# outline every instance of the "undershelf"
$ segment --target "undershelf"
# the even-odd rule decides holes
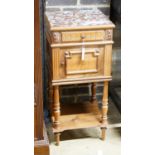
[[[74,104],[62,104],[61,107],[61,114],[59,124],[60,122],[59,127],[58,129],[54,128],[53,129],[53,133],[60,132],[67,130],[78,129],[84,128],[99,127],[103,127],[112,128],[113,126],[117,127],[120,125],[119,122],[120,121],[119,118],[115,117],[114,112],[114,110],[112,110],[112,113],[110,117],[108,114],[108,124],[101,123],[101,112],[98,107],[97,103],[93,103],[87,102],[88,103]],[[53,116],[52,119],[53,121]],[[109,112],[110,114],[110,111]]]

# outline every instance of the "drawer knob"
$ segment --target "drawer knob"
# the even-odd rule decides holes
[[[84,40],[86,37],[83,35],[81,35],[81,39]]]
[[[60,62],[61,66],[65,65],[65,63],[66,62],[62,61]]]

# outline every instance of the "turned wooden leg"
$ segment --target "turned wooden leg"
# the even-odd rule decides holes
[[[92,98],[91,99],[92,103],[96,102],[96,83],[92,83],[91,90],[92,94]]]
[[[60,133],[55,133],[55,137],[56,145],[59,145],[60,143]]]
[[[59,127],[59,123],[60,113],[60,109],[59,94],[59,86],[54,86],[54,91],[53,89],[54,93],[53,91],[54,95],[53,109],[54,117],[54,127],[57,128]]]
[[[103,92],[102,105],[102,111],[101,116],[102,114],[101,119],[101,120],[104,126],[108,125],[107,124],[107,119],[108,105],[108,81],[105,81],[104,84]],[[105,134],[106,128],[102,128],[102,137],[103,141],[105,138]]]
[[[102,131],[101,135],[102,133],[101,138],[103,140],[105,140],[106,128],[101,128],[101,133]]]
[[[59,94],[59,86],[54,86],[53,91],[54,95],[53,93],[54,97],[53,107],[54,119],[54,128],[58,129],[59,127],[60,122],[59,124],[60,114],[60,109]],[[59,144],[60,138],[60,133],[55,133],[56,141],[57,144]]]

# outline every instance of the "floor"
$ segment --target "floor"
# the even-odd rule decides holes
[[[107,128],[106,136],[106,140],[104,141],[103,142],[100,138],[101,134],[101,130],[98,128],[82,129],[66,131],[61,134],[61,139],[60,146],[56,146],[54,140],[54,136],[51,129],[51,124],[47,124],[47,131],[50,144],[50,155],[120,155],[121,153],[121,131],[120,124],[121,118],[120,114],[115,106],[112,102],[110,102],[109,111],[109,122],[110,124],[108,130]]]
[[[53,141],[50,143],[50,155],[121,155],[120,143],[120,128],[115,128],[117,129],[108,129],[107,132],[107,136],[105,141],[103,141],[99,139],[100,135],[100,130],[98,129],[86,129],[78,131],[74,130],[69,132],[63,133],[64,134],[62,140],[60,144],[60,146],[56,146]],[[68,138],[71,140],[66,140]],[[76,139],[72,139],[75,138],[76,136]],[[83,138],[78,138],[81,137]]]

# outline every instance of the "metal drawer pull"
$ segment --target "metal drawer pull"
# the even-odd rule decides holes
[[[100,54],[100,50],[96,48],[94,52],[94,56],[99,56]]]
[[[95,57],[96,56],[99,56],[100,54],[100,50],[97,48],[94,49],[94,51],[86,51],[85,47],[83,44],[81,52],[80,50],[76,51],[66,51],[65,54],[66,59],[67,58],[71,58],[72,55],[77,54],[81,54],[81,60],[84,60],[85,58],[85,53],[93,53]]]

